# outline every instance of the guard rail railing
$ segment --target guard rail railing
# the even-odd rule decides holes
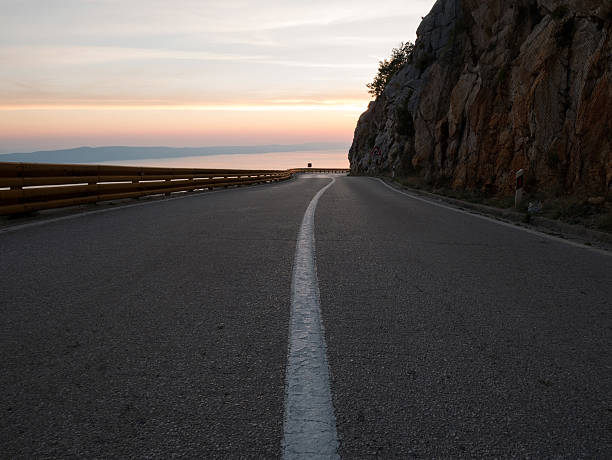
[[[96,202],[163,194],[168,195],[178,192],[191,192],[197,190],[210,190],[214,188],[247,185],[285,180],[297,173],[346,173],[348,169],[336,168],[299,168],[284,170],[197,169],[193,168],[169,168],[99,165],[83,165],[0,162],[0,215],[17,214],[41,210]]]

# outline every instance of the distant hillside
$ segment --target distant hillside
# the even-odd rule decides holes
[[[121,146],[99,147],[81,147],[63,150],[40,151],[29,153],[22,153],[0,154],[0,161],[13,162],[60,163],[91,163],[150,159],[237,154],[246,154],[324,150],[349,148],[345,143],[304,143],[306,144],[242,146],[187,147],[183,148],[161,147],[129,147]]]

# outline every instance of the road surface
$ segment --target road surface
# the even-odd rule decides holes
[[[78,457],[197,458],[292,458],[286,447],[288,345],[294,301],[296,242],[308,205],[332,177],[306,175],[285,183],[221,191],[86,214],[0,232],[1,282],[1,451],[4,458]],[[334,176],[336,181],[318,198],[313,226],[322,333],[337,440],[334,448],[341,458],[573,457],[612,457],[612,256],[414,199],[370,178]]]

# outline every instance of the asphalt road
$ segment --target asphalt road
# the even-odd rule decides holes
[[[343,458],[366,457],[372,455],[429,458],[485,457],[518,458],[612,458],[612,257],[604,255],[418,201],[392,191],[373,179],[349,178],[339,181],[322,197],[317,210],[317,265],[332,381],[332,389]]]
[[[330,178],[309,176],[280,184],[230,190],[124,208],[0,233],[0,258],[3,270],[0,286],[0,429],[0,454],[3,458],[96,457],[274,458],[281,455],[291,280],[297,233],[309,202]],[[320,197],[315,214],[316,261],[340,454],[343,458],[383,457],[455,458],[459,457],[612,458],[612,257],[418,201],[392,191],[374,179],[341,177]]]

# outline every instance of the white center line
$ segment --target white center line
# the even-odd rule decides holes
[[[320,297],[316,272],[314,226],[314,217],[317,203],[322,194],[336,181],[333,177],[331,182],[320,190],[311,201],[306,211],[299,231],[296,248],[292,282],[288,361],[287,367],[283,441],[282,450],[284,459],[312,458],[339,458],[337,453],[338,443],[335,418],[331,396],[329,369],[327,360],[325,339],[320,310]]]

